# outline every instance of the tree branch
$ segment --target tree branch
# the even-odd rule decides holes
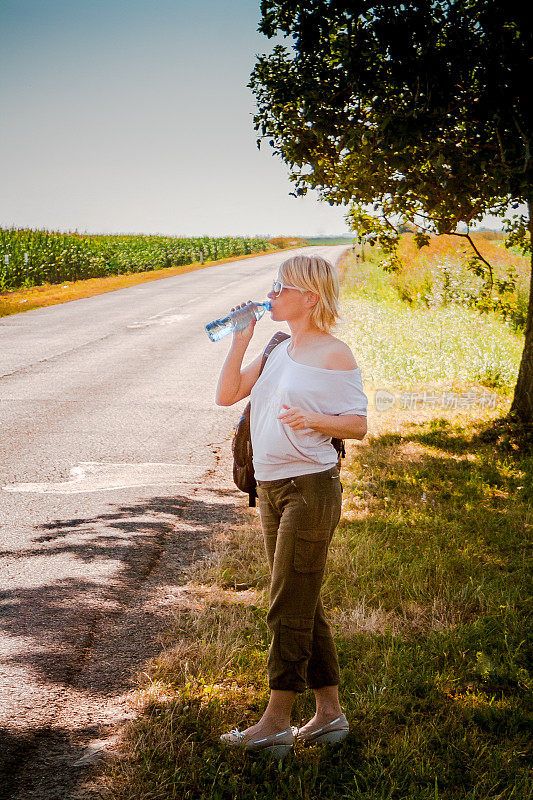
[[[384,214],[381,214],[382,219],[384,220],[388,227],[392,229],[396,234],[398,234],[398,230],[397,229]]]
[[[515,126],[518,132],[524,143],[525,148],[524,165],[522,171],[524,173],[526,172],[529,165],[531,159],[530,144],[528,137],[523,132],[514,115],[513,115],[512,119]]]
[[[469,233],[452,232],[448,235],[452,235],[461,237],[466,238],[475,252],[477,257],[484,263],[487,265],[489,271],[490,281],[489,289],[492,291],[493,281],[493,270],[491,265],[481,254],[475,245]]]
[[[497,138],[500,151],[501,159],[504,166],[507,167],[507,161],[506,163],[505,153],[498,125],[498,122],[495,127],[495,131]]]

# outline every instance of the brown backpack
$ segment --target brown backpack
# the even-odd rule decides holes
[[[233,476],[236,486],[242,491],[249,494],[249,507],[255,507],[257,494],[253,462],[253,454],[250,431],[250,401],[244,409],[241,417],[235,428],[232,443],[233,465]],[[282,331],[278,331],[268,343],[263,353],[260,375],[269,355],[275,347],[290,336]],[[338,467],[341,468],[341,458],[345,456],[344,439],[332,438],[332,443],[338,454]]]

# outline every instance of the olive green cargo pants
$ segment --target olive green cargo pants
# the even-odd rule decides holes
[[[340,519],[342,492],[338,466],[327,471],[270,481],[257,481],[258,502],[266,552],[271,572],[270,601],[267,623],[273,634],[268,660],[269,685],[271,689],[303,691],[308,687],[314,689],[340,684],[339,666],[331,631],[326,619],[320,595],[329,544]]]

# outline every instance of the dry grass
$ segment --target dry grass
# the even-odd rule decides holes
[[[514,451],[498,452],[479,437],[491,422],[491,414],[435,414],[421,422],[392,412],[382,416],[371,410],[370,435],[362,442],[351,442],[341,476],[344,486],[342,519],[331,545],[323,596],[335,632],[341,666],[343,703],[354,732],[338,754],[317,748],[297,749],[280,770],[268,762],[222,751],[216,739],[222,731],[254,724],[269,697],[264,665],[271,637],[265,621],[268,604],[268,580],[258,511],[243,507],[242,524],[217,530],[210,555],[191,570],[188,582],[174,594],[175,621],[166,635],[164,652],[140,674],[136,700],[141,715],[125,729],[117,760],[105,766],[98,779],[99,789],[115,800],[162,800],[169,797],[253,800],[269,798],[384,800],[489,800],[528,798],[531,786],[524,760],[527,720],[526,697],[533,684],[527,668],[527,537],[533,525],[533,462]],[[299,725],[312,714],[311,697],[301,695],[295,708],[294,722]]]
[[[302,247],[308,245],[307,240],[300,237],[293,237],[280,236],[269,239],[269,243],[275,247],[279,249],[285,249],[297,247]]]
[[[461,237],[450,235],[432,236],[429,245],[424,247],[419,250],[415,244],[413,234],[404,234],[401,238],[399,255],[410,271],[442,260],[448,258],[465,262],[474,252],[468,242]],[[502,233],[494,232],[473,232],[471,237],[481,254],[491,263],[502,269],[514,265],[524,278],[529,278],[531,264],[527,256],[519,255],[512,251],[505,248],[505,238]]]
[[[460,237],[449,235],[436,236],[432,237],[428,246],[418,249],[411,234],[404,234],[401,238],[398,254],[403,267],[402,272],[391,277],[391,284],[404,299],[413,301],[424,295],[426,288],[441,280],[443,266],[451,268],[460,289],[476,290],[480,283],[479,279],[467,272],[465,265],[474,252],[469,243]],[[517,273],[517,283],[522,294],[527,296],[531,270],[530,258],[505,248],[504,235],[493,232],[472,233],[472,239],[480,253],[494,267],[494,278],[505,278],[509,268],[514,267]]]

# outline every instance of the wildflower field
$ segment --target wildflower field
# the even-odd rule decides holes
[[[453,302],[458,305],[471,306],[478,302],[483,293],[483,281],[467,266],[474,253],[472,247],[464,238],[452,235],[432,236],[428,245],[418,250],[412,234],[404,234],[401,238],[398,256],[402,267],[400,272],[391,274],[390,283],[400,298],[411,304],[433,307]],[[530,256],[508,248],[503,233],[494,231],[481,231],[472,233],[472,240],[479,252],[490,264],[493,271],[492,295],[498,302],[500,313],[520,330],[524,330],[528,304],[531,267]]]

